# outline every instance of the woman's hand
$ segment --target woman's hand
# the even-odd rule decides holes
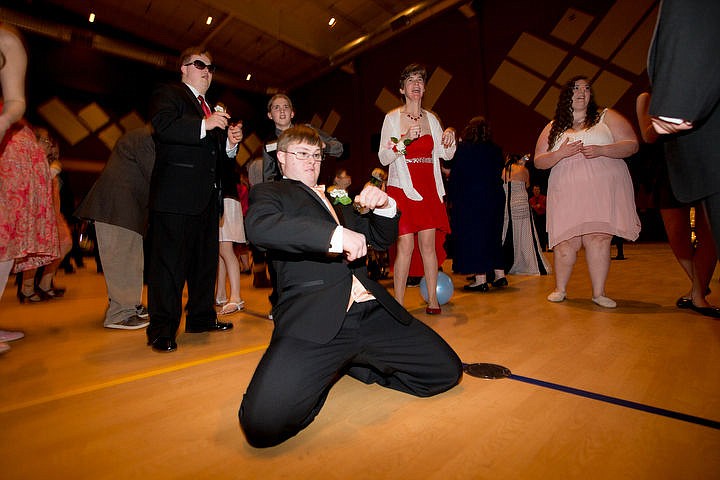
[[[583,154],[586,158],[595,158],[601,156],[605,156],[604,147],[603,145],[583,145],[581,150]]]
[[[402,135],[401,139],[406,139],[414,140],[420,137],[421,135],[421,126],[416,124],[408,128],[408,130]]]
[[[456,141],[456,134],[454,128],[448,128],[443,132],[442,139],[442,143],[445,148],[448,148],[454,145]]]
[[[571,142],[569,137],[566,137],[564,143],[559,147],[557,151],[560,155],[561,158],[571,157],[572,156],[582,152],[584,147],[582,141],[578,140]]]

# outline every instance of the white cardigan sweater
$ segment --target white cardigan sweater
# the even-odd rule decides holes
[[[408,198],[415,201],[421,201],[423,198],[413,186],[406,160],[404,155],[398,155],[392,148],[393,144],[389,138],[393,137],[400,138],[402,133],[400,129],[401,117],[400,106],[385,115],[382,128],[378,156],[382,165],[389,166],[388,179],[387,184],[402,189]],[[434,146],[433,151],[433,172],[438,196],[442,202],[445,192],[440,167],[440,158],[451,161],[456,149],[456,143],[445,149],[442,144],[442,137],[443,131],[439,121],[433,113],[423,109],[423,115],[427,116],[429,123]]]

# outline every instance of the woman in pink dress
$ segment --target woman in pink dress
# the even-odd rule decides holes
[[[443,200],[445,193],[440,168],[440,159],[451,160],[456,150],[455,130],[450,128],[443,131],[439,119],[432,113],[422,108],[422,101],[425,91],[426,69],[420,65],[412,64],[404,69],[400,77],[400,92],[403,96],[404,105],[388,113],[385,117],[381,133],[379,156],[381,164],[389,167],[387,186],[387,193],[396,200],[400,212],[399,233],[397,244],[397,253],[394,265],[394,294],[398,302],[403,304],[407,279],[414,246],[414,238],[417,234],[428,293],[427,314],[440,314],[441,310],[436,293],[439,262],[436,237],[437,232],[450,233],[449,223]]]
[[[592,287],[592,301],[605,308],[615,308],[617,303],[605,295],[605,286],[610,264],[610,246],[613,235],[633,241],[639,236],[640,222],[635,208],[633,187],[628,169],[623,159],[638,151],[638,142],[631,124],[616,111],[609,109],[599,110],[587,77],[575,77],[569,81],[561,91],[554,119],[544,128],[536,144],[535,163],[537,168],[550,169],[547,196],[547,228],[549,239],[549,247],[553,249],[556,280],[555,290],[547,297],[550,302],[562,302],[566,297],[566,288],[580,248],[584,246]]]
[[[49,169],[44,152],[38,145],[32,131],[19,123],[25,111],[24,81],[27,62],[27,55],[18,34],[13,28],[0,23],[0,85],[2,92],[0,108],[0,295],[4,291],[11,270],[19,271],[48,263],[58,256],[58,236],[53,213]],[[23,337],[22,332],[0,330],[0,353],[9,348],[5,342]]]
[[[63,169],[59,159],[59,149],[57,143],[50,135],[48,129],[41,127],[34,127],[33,129],[37,142],[45,154],[50,170],[52,198],[54,217],[56,221],[60,247],[59,256],[44,267],[41,277],[36,285],[36,278],[37,268],[25,269],[22,275],[22,282],[18,289],[18,298],[21,303],[35,303],[64,296],[65,288],[55,285],[54,281],[57,270],[62,260],[70,251],[72,247],[72,239],[68,224],[60,209],[60,180],[59,175]]]

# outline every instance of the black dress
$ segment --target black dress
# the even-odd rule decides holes
[[[505,164],[500,147],[490,143],[478,144],[460,142],[453,160],[448,192],[452,206],[450,218],[454,244],[453,271],[463,274],[480,274],[503,268],[502,237],[505,195],[502,184],[501,173]]]

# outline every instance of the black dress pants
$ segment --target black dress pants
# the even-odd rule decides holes
[[[290,337],[273,336],[269,346],[259,364],[249,385],[239,410],[240,423],[249,443],[257,448],[274,446],[293,436],[310,424],[319,412],[333,384],[346,373],[365,383],[374,383],[420,397],[427,397],[446,391],[457,384],[462,374],[461,361],[449,345],[429,327],[415,319],[408,325],[399,324],[376,300],[352,305],[337,336],[326,345]]]
[[[148,279],[148,308],[151,321],[146,333],[151,341],[160,336],[175,338],[182,317],[182,294],[186,281],[188,288],[186,326],[199,326],[216,323],[217,316],[214,307],[214,292],[219,254],[219,222],[217,204],[213,195],[204,211],[197,215],[187,215],[151,211],[151,238]]]

